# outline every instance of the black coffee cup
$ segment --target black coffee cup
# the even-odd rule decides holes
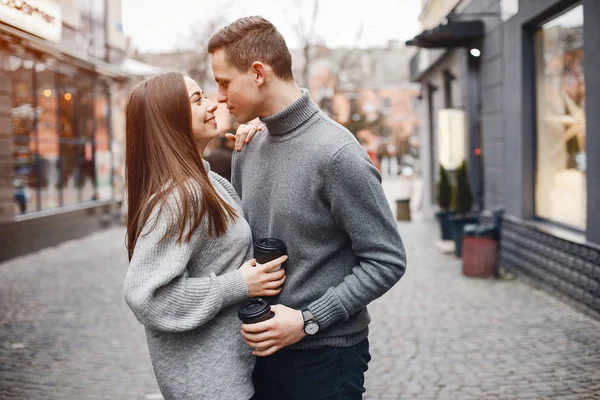
[[[271,311],[271,307],[269,303],[265,300],[261,298],[253,298],[243,304],[238,310],[238,318],[245,324],[251,324],[260,322],[265,321],[273,317],[274,313]]]
[[[285,243],[281,240],[274,238],[262,238],[254,240],[254,256],[258,264],[263,264],[273,260],[277,258],[287,254],[287,249]],[[274,270],[277,270],[281,267],[278,267]]]

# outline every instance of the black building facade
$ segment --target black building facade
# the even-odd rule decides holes
[[[597,110],[600,100],[600,42],[600,3],[594,0],[574,1],[528,0],[520,2],[519,12],[505,23],[504,30],[504,126],[503,143],[498,147],[504,161],[502,172],[494,181],[504,192],[503,206],[505,213],[502,229],[500,265],[523,275],[600,316],[600,210],[597,206],[600,202],[600,115]]]
[[[515,272],[532,283],[542,286],[596,317],[600,316],[600,210],[596,205],[600,203],[600,114],[595,110],[600,103],[600,43],[600,2],[593,0],[520,0],[518,10],[506,17],[500,1],[492,0],[460,1],[442,28],[425,31],[411,42],[435,55],[425,68],[418,68],[418,54],[411,65],[412,77],[422,85],[422,142],[429,157],[424,160],[425,180],[430,189],[429,203],[434,204],[439,145],[436,115],[440,108],[459,108],[467,116],[465,158],[469,163],[469,176],[479,210],[503,210],[500,245],[499,266]],[[480,36],[465,37],[464,26],[450,26],[458,21],[478,21],[484,24]],[[460,39],[461,35],[465,40],[451,43],[447,38]],[[437,34],[445,29],[445,36]]]

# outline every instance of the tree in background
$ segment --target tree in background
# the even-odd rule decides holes
[[[302,70],[302,79],[301,86],[308,87],[310,67],[313,54],[313,48],[318,42],[318,37],[316,31],[316,25],[319,13],[319,0],[313,0],[308,11],[305,7],[308,2],[300,0],[295,0],[295,12],[297,19],[293,26],[297,37],[298,38],[304,59],[304,62]]]

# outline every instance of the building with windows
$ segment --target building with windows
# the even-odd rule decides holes
[[[418,85],[410,81],[409,71],[407,64],[414,50],[397,41],[391,40],[385,46],[360,49],[356,48],[328,48],[324,46],[313,47],[307,75],[308,80],[305,84],[309,90],[313,99],[332,119],[348,128],[362,144],[369,154],[374,163],[384,175],[398,173],[397,161],[409,163],[418,155],[418,142],[415,137],[419,123],[415,105],[419,94]],[[302,49],[292,52],[294,75],[302,80],[305,61]]]
[[[594,110],[600,101],[600,85],[597,71],[600,64],[600,3],[594,0],[423,0],[423,32],[408,43],[419,47],[419,52],[411,62],[412,79],[422,84],[421,114],[425,122],[421,135],[429,186],[428,204],[433,204],[437,165],[449,150],[447,131],[441,141],[438,123],[441,108],[456,108],[464,114],[465,129],[451,137],[469,162],[471,183],[481,209],[504,209],[501,229],[500,264],[569,299],[587,311],[600,315],[600,210],[593,206],[600,202],[600,118]]]
[[[118,208],[122,196],[124,131],[122,109],[129,72],[121,66],[125,56],[126,41],[120,24],[121,10],[120,0],[9,1],[0,1],[0,241],[0,261],[85,234],[98,228],[100,218]]]

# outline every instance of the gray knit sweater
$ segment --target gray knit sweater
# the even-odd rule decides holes
[[[311,100],[307,91],[303,90],[303,96],[281,112],[262,119],[267,128],[256,135],[242,152],[234,152],[232,182],[242,199],[243,207],[254,237],[276,237],[286,242],[289,258],[285,265],[287,277],[282,293],[271,301],[297,309],[308,307],[320,325],[321,331],[313,337],[309,337],[290,347],[297,348],[314,348],[324,346],[348,347],[355,344],[367,337],[370,319],[366,306],[393,286],[404,275],[406,262],[403,244],[381,185],[381,177],[364,150],[349,131],[326,116]]]
[[[177,244],[173,237],[160,241],[174,215],[168,212],[154,213],[138,240],[124,281],[124,292],[126,301],[140,322],[145,325],[150,355],[159,387],[165,399],[249,399],[254,393],[251,376],[255,359],[240,333],[240,322],[237,317],[238,305],[249,296],[247,286],[238,268],[252,256],[251,232],[243,216],[239,198],[229,183],[217,174],[210,172],[210,179],[217,192],[241,215],[228,225],[226,233],[218,237],[208,238],[206,219],[194,233],[190,243]],[[151,233],[147,232],[156,219],[157,225]],[[174,195],[170,200],[171,206],[177,201]]]

